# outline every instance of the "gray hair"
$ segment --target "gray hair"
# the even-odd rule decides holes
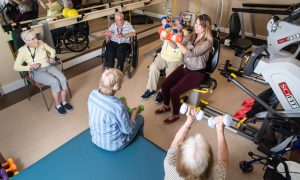
[[[106,95],[112,95],[121,88],[121,86],[123,82],[124,76],[122,72],[120,70],[113,68],[114,69],[109,69],[104,71],[101,76],[100,78],[99,87],[100,92]]]
[[[210,145],[207,141],[201,134],[197,134],[197,135],[189,137],[180,147],[176,158],[176,168],[179,175],[188,179],[207,179],[210,175],[212,167],[213,161],[213,155],[212,150]]]
[[[121,12],[116,12],[114,15],[115,19],[117,17],[119,17],[123,19],[124,19],[124,14]]]
[[[31,40],[36,37],[36,33],[32,32],[27,30],[28,31],[23,31],[21,34],[21,38],[26,44],[26,42]]]

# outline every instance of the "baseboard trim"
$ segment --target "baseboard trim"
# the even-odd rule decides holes
[[[1,88],[1,89],[4,95],[5,94],[6,94],[16,90],[25,86],[24,81],[25,80],[21,79],[16,81],[15,81],[6,85],[2,87]]]

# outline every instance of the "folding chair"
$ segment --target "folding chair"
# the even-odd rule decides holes
[[[51,107],[51,106],[53,102],[53,97],[51,103],[50,102],[50,106],[47,101],[44,93],[44,89],[48,88],[49,86],[43,84],[35,81],[31,77],[29,72],[28,71],[22,72],[20,72],[25,84],[27,93],[28,100],[30,101],[31,97],[29,86],[33,86],[38,88],[41,93],[46,107],[49,112]],[[56,61],[55,65],[60,66],[60,69],[63,73],[63,64],[61,60],[57,58],[56,57]],[[72,98],[72,95],[69,86],[68,82],[67,81],[68,90],[70,98]]]

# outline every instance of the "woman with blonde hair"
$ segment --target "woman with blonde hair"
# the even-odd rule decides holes
[[[167,155],[164,161],[165,176],[165,180],[182,180],[180,179],[189,180],[211,180],[215,179],[220,180],[225,180],[226,172],[228,165],[228,149],[224,134],[224,126],[223,121],[221,116],[216,117],[215,119],[217,123],[216,127],[218,146],[217,163],[212,162],[214,161],[212,149],[210,145],[207,141],[200,133],[190,137],[186,141],[185,139],[190,128],[194,121],[196,112],[197,110],[194,108],[189,108],[187,114],[187,120],[181,127],[176,134],[174,139],[167,153]]]
[[[99,89],[94,90],[90,93],[88,101],[88,105],[89,121],[90,130],[92,137],[92,142],[99,147],[106,150],[111,151],[117,151],[123,149],[130,144],[138,133],[143,135],[144,118],[139,114],[141,111],[140,107],[134,108],[130,115],[127,109],[127,105],[122,102],[119,98],[115,97],[115,93],[120,90],[124,78],[123,74],[120,70],[116,69],[108,69],[101,74],[99,85]]]
[[[176,44],[180,50],[184,55],[183,64],[176,69],[166,78],[162,84],[162,89],[164,105],[160,108],[155,111],[156,114],[160,114],[171,110],[170,101],[171,100],[173,112],[168,118],[164,120],[164,124],[169,124],[179,119],[179,115],[180,101],[179,96],[185,92],[192,89],[196,87],[202,83],[206,80],[206,64],[209,58],[210,52],[212,51],[212,47],[213,39],[211,29],[211,20],[209,16],[205,14],[202,14],[197,17],[194,27],[194,31],[189,38],[184,38],[182,43],[176,41]]]

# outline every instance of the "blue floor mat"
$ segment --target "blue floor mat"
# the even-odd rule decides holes
[[[142,136],[138,136],[133,143],[123,150],[116,152],[110,152],[100,149],[91,142],[91,136],[88,129],[83,132],[45,157],[13,177],[14,180],[63,180],[133,180],[162,180],[164,177],[163,161],[166,155],[166,152],[150,142]]]

